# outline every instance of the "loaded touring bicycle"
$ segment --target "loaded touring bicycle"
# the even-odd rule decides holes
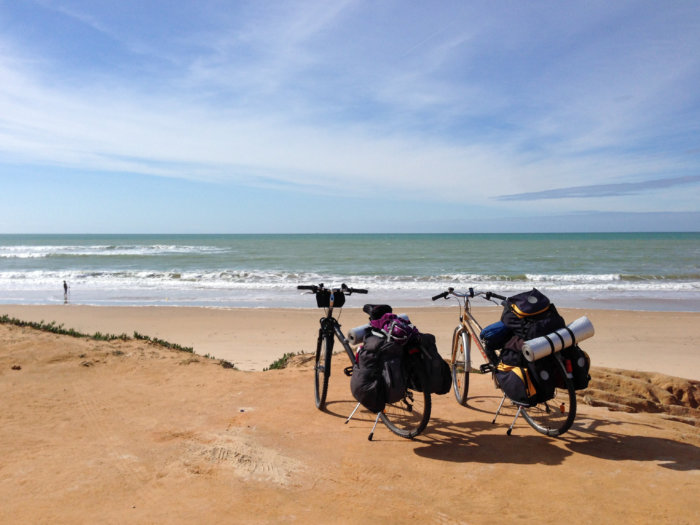
[[[314,391],[316,408],[325,410],[335,341],[339,342],[348,357],[350,364],[344,370],[345,374],[351,377],[351,389],[358,404],[345,422],[350,421],[361,404],[376,414],[374,425],[368,437],[372,440],[377,423],[380,419],[394,434],[406,438],[413,438],[425,429],[430,418],[431,408],[431,379],[426,369],[424,338],[429,344],[431,336],[412,332],[415,328],[407,320],[393,314],[391,306],[367,304],[362,310],[369,315],[369,323],[349,330],[347,338],[333,312],[344,305],[346,297],[355,294],[366,294],[367,290],[348,287],[344,284],[336,288],[326,288],[322,283],[318,285],[298,285],[298,289],[307,291],[316,297],[317,307],[325,309],[325,316],[320,317],[314,364]],[[386,318],[391,318],[394,322],[388,330],[385,325],[381,330],[378,325]],[[449,370],[446,374],[449,383]]]
[[[469,382],[474,363],[481,361],[477,370],[492,375],[495,386],[504,393],[492,422],[496,420],[507,400],[516,407],[515,416],[507,431],[509,436],[520,414],[538,432],[551,436],[560,436],[570,428],[576,416],[576,390],[588,387],[590,359],[577,343],[593,335],[594,331],[589,319],[583,317],[567,325],[547,298],[536,289],[509,297],[489,291],[477,291],[470,287],[465,293],[449,288],[431,299],[456,298],[460,306],[459,323],[454,332],[450,362],[454,395],[460,404],[469,407]],[[501,321],[482,327],[472,312],[471,302],[476,296],[503,306]]]

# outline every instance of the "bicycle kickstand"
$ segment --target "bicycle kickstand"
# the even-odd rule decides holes
[[[508,430],[507,431],[507,435],[511,436],[511,433],[516,421],[521,413],[523,407],[519,405],[515,416]]]
[[[515,423],[520,415],[522,410],[522,406],[518,406],[515,416],[508,430],[507,431],[507,435],[511,435]],[[504,394],[496,413],[491,423],[494,424],[501,410],[507,396]]]
[[[504,394],[499,405],[496,413],[492,421],[492,424],[495,424],[496,419],[498,416],[501,410],[506,398],[506,395]]]
[[[358,403],[352,412],[346,420],[345,423],[346,425],[351,420],[355,413],[358,409],[360,407],[361,403],[358,402]]]
[[[376,428],[378,421],[380,417],[381,412],[379,412],[376,417],[375,420],[374,424],[370,433],[368,437],[368,440],[372,441],[375,428]]]

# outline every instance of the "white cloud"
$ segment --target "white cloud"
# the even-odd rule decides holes
[[[421,198],[447,202],[478,201],[483,204],[497,195],[679,175],[699,166],[697,157],[681,157],[674,151],[649,154],[634,149],[654,138],[659,129],[673,136],[675,123],[667,117],[683,107],[698,116],[698,102],[693,83],[700,71],[696,54],[676,56],[673,44],[657,51],[654,39],[637,40],[624,33],[604,36],[605,10],[577,22],[562,11],[545,21],[556,37],[569,35],[559,48],[544,32],[531,35],[514,12],[503,23],[496,14],[484,12],[481,20],[471,7],[463,23],[443,12],[433,20],[413,20],[413,26],[388,24],[386,54],[382,55],[381,22],[369,27],[373,8],[357,2],[286,4],[269,12],[255,12],[251,18],[228,16],[174,38],[182,48],[155,45],[96,14],[65,7],[59,9],[149,60],[146,79],[133,74],[132,66],[115,67],[113,77],[85,73],[83,87],[74,82],[83,72],[70,71],[70,84],[49,73],[59,67],[44,68],[46,58],[20,55],[21,41],[1,40],[0,77],[0,153],[5,161],[103,171],[123,171],[196,180],[230,180],[249,185],[291,185],[307,191],[333,192],[340,189],[360,196],[369,189],[396,198]],[[643,195],[624,201],[600,200],[601,209],[652,207]],[[173,66],[161,84],[152,71],[162,60]],[[552,210],[577,209],[581,204],[569,199],[551,203]],[[677,128],[685,133],[697,132],[697,124],[680,123]],[[348,41],[348,34],[360,39],[369,31],[369,41]],[[648,61],[649,67],[636,66],[633,60]],[[700,40],[687,31],[679,38]],[[684,209],[698,209],[685,199]]]

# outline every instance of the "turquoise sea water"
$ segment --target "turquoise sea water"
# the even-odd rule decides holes
[[[226,307],[313,307],[313,298],[296,292],[296,284],[327,283],[369,288],[371,294],[349,299],[347,306],[360,306],[365,302],[388,302],[398,306],[426,306],[432,304],[430,297],[450,286],[460,289],[472,287],[510,294],[536,287],[550,296],[559,306],[692,311],[700,311],[700,233],[607,233],[603,234],[401,234],[313,235],[0,235],[0,303],[51,304],[64,302],[62,283],[65,279],[70,286],[69,302],[76,304],[117,305],[180,305]]]

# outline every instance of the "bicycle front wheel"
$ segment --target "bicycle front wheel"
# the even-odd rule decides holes
[[[543,434],[554,437],[564,434],[572,425],[576,415],[576,398],[573,380],[567,376],[564,363],[557,357],[556,361],[556,371],[563,378],[564,388],[555,388],[555,394],[554,398],[532,407],[522,409],[523,417],[534,429]]]
[[[451,365],[453,389],[456,400],[462,405],[466,407],[469,387],[469,369],[470,341],[468,333],[458,328],[454,332],[453,339]]]
[[[422,386],[427,384],[427,379],[421,367],[413,367],[412,373],[415,384],[408,387],[403,398],[397,402],[386,404],[385,408],[380,414],[380,418],[390,431],[401,437],[411,439],[420,434],[426,427],[430,418],[431,410],[431,395],[428,389]]]
[[[331,359],[333,347],[333,341],[332,337],[325,335],[320,331],[317,343],[317,347],[315,357],[315,380],[314,384],[315,390],[315,403],[317,408],[321,410],[325,409],[331,365]]]

